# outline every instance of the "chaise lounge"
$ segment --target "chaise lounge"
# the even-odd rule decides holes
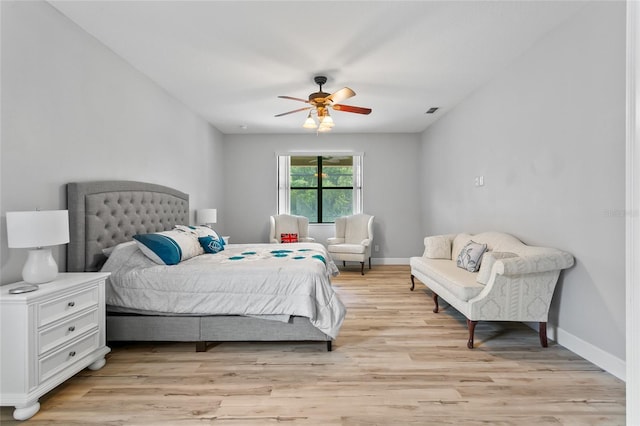
[[[554,248],[528,246],[509,234],[497,232],[486,232],[474,235],[458,234],[431,236],[424,238],[425,251],[422,256],[410,258],[411,274],[411,291],[415,289],[415,277],[432,291],[435,304],[434,313],[439,311],[438,297],[442,298],[467,318],[469,335],[467,345],[469,349],[473,348],[475,327],[478,321],[505,321],[538,322],[541,346],[547,347],[546,327],[549,309],[556,284],[561,270],[572,266],[575,260],[571,254]]]

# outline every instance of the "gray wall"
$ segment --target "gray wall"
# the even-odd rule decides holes
[[[230,235],[233,242],[243,243],[259,241],[268,242],[269,216],[277,213],[277,190],[276,153],[292,151],[341,151],[364,152],[364,185],[363,200],[365,212],[376,216],[374,230],[374,245],[379,245],[379,252],[372,252],[372,258],[407,258],[423,251],[419,228],[420,218],[416,196],[418,192],[418,165],[416,160],[420,139],[418,134],[371,134],[347,135],[335,133],[318,135],[313,133],[300,135],[225,135],[225,201],[224,205],[225,225],[224,233]],[[333,236],[333,225],[311,227],[310,232],[319,242],[326,243],[326,236]]]
[[[565,249],[575,256],[577,265],[564,273],[553,302],[550,321],[560,344],[580,350],[581,340],[621,360],[625,359],[625,221],[625,2],[610,2],[591,5],[536,44],[514,64],[426,131],[422,138],[421,194],[424,232],[428,234],[468,231],[500,230],[512,233],[527,243]],[[474,187],[474,177],[484,175],[485,187]]]
[[[222,134],[169,95],[46,3],[38,2],[1,2],[2,117],[1,144],[1,194],[0,255],[3,284],[19,280],[27,253],[26,249],[7,249],[5,213],[11,211],[42,209],[64,209],[66,205],[64,184],[70,181],[109,179],[139,180],[172,186],[190,194],[192,208],[218,206],[222,198],[222,167],[223,151]],[[64,245],[52,250],[61,270],[65,267]]]

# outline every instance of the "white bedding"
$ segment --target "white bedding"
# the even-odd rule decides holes
[[[336,338],[347,310],[332,287],[330,278],[339,272],[323,245],[316,243],[268,244],[228,244],[221,253],[200,255],[172,266],[158,265],[146,257],[134,243],[125,243],[118,246],[110,255],[101,271],[112,272],[106,287],[106,304],[114,306],[138,310],[180,314],[224,315],[295,315],[309,318],[312,325],[332,338]]]

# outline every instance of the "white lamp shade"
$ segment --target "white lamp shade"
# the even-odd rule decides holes
[[[303,125],[303,128],[312,129],[318,128],[317,127],[315,120],[312,117],[310,113],[309,114]]]
[[[68,243],[69,241],[69,222],[67,210],[52,210],[48,211],[32,211],[10,212],[6,212],[8,248],[30,248],[51,246]]]
[[[217,221],[217,209],[201,209],[197,210],[197,220],[199,224],[205,224],[216,223]]]

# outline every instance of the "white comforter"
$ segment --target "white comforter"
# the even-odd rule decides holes
[[[271,244],[229,244],[221,253],[200,255],[172,266],[158,265],[146,257],[134,243],[125,243],[118,246],[109,257],[101,271],[111,272],[106,289],[106,304],[114,306],[145,311],[179,314],[258,315],[293,315],[307,317],[314,326],[332,338],[336,338],[347,310],[332,287],[330,278],[339,272],[323,245],[315,243]]]

